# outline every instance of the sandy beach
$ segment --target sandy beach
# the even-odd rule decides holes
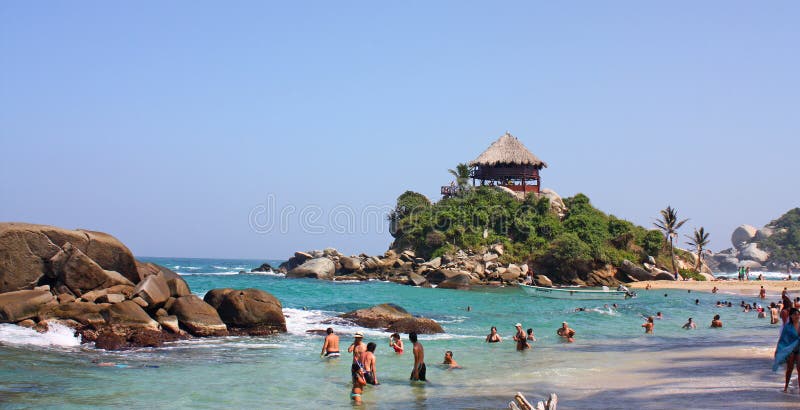
[[[718,280],[716,281],[643,281],[630,283],[626,285],[631,289],[645,289],[649,284],[651,289],[665,289],[688,290],[706,292],[711,292],[714,287],[718,288],[720,292],[757,296],[761,286],[764,286],[768,295],[779,294],[786,287],[792,294],[800,292],[800,281],[756,281]]]

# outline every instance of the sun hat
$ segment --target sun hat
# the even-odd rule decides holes
[[[522,324],[521,323],[517,323],[516,322],[515,327],[522,327]]]
[[[359,338],[363,338],[363,333],[359,331],[357,331],[356,333],[355,331],[354,337]]]

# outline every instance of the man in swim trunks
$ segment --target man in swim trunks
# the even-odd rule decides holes
[[[424,349],[421,343],[418,342],[416,331],[409,333],[409,340],[413,343],[414,366],[410,378],[411,381],[426,381],[426,367],[424,361]]]
[[[365,381],[369,384],[376,385],[380,384],[377,379],[376,362],[376,358],[374,352],[376,348],[376,344],[372,342],[367,344],[366,351],[362,356],[362,363],[365,370],[364,375]]]
[[[327,334],[322,348],[321,355],[323,357],[333,358],[340,356],[339,349],[339,337],[334,333],[333,329],[329,327],[326,331]]]
[[[570,343],[574,342],[574,338],[575,332],[573,329],[569,328],[567,322],[562,322],[562,327],[557,330],[557,335],[563,338],[568,342]]]

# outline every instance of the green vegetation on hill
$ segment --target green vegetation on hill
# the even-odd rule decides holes
[[[770,253],[770,260],[781,264],[786,263],[800,261],[800,208],[794,208],[786,213],[776,220],[772,221],[769,226],[775,228],[775,233],[761,242],[760,247]]]
[[[648,230],[632,223],[606,214],[592,206],[587,196],[580,194],[563,200],[568,210],[562,221],[551,209],[549,199],[529,194],[522,202],[505,192],[488,187],[464,190],[461,195],[443,199],[433,205],[421,194],[408,191],[399,197],[394,211],[390,216],[395,240],[393,248],[409,248],[415,250],[418,256],[429,258],[463,249],[478,251],[492,244],[503,243],[505,250],[500,262],[527,262],[560,274],[564,279],[574,278],[578,273],[591,271],[608,263],[619,266],[624,259],[642,263],[648,255],[659,258],[664,249],[664,237],[658,230]]]

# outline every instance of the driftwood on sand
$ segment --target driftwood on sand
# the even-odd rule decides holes
[[[509,402],[508,408],[512,410],[557,410],[557,405],[558,399],[556,393],[551,393],[547,401],[545,402],[541,401],[537,402],[535,406],[528,401],[522,393],[517,392],[513,401]]]

